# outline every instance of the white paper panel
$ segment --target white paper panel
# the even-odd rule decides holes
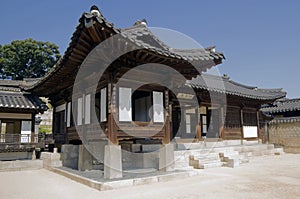
[[[191,121],[190,115],[186,115],[186,133],[191,133],[191,125],[190,121]]]
[[[55,112],[60,112],[65,110],[66,108],[66,104],[62,104],[62,105],[55,107]]]
[[[82,98],[78,98],[77,109],[77,125],[82,125],[82,115],[83,109],[82,111],[83,107],[83,103],[82,105],[83,99]]]
[[[258,131],[257,126],[243,126],[243,130],[244,138],[257,138],[258,136]]]
[[[207,133],[207,125],[205,124],[206,125],[202,125],[203,133]]]
[[[22,121],[21,128],[21,134],[31,134],[31,121]]]
[[[158,92],[154,91],[153,94],[153,121],[156,122],[164,122],[164,115],[163,98],[163,92]]]
[[[71,115],[71,102],[68,102],[67,107],[67,119],[66,117],[67,121],[67,127],[70,127]]]
[[[91,104],[91,95],[89,94],[85,96],[85,124],[90,124],[90,119],[91,113],[90,115],[91,106],[90,108]]]
[[[132,116],[131,93],[131,88],[127,88],[121,87],[119,89],[119,121],[132,121]]]
[[[21,143],[29,143],[31,139],[31,137],[30,136],[26,136],[27,135],[30,135],[31,133],[31,121],[22,121],[21,126],[21,135],[25,135],[25,136],[22,136],[21,137]]]
[[[100,121],[103,122],[107,121],[107,101],[106,103],[107,95],[106,88],[102,88],[104,89],[101,89],[101,98],[100,103],[101,101],[101,106]]]
[[[207,117],[206,116],[202,116],[202,124],[207,124]]]

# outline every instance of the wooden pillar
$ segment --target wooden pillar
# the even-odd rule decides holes
[[[35,113],[32,113],[31,122],[31,143],[34,143],[35,139],[34,141],[35,137]],[[22,124],[21,125],[22,127]]]
[[[201,137],[201,123],[200,118],[201,120],[200,116],[200,112],[199,107],[201,105],[198,105],[195,111],[196,115],[197,124],[196,127],[196,137],[197,141],[200,141]]]
[[[114,144],[118,144],[117,134],[116,130],[115,125],[114,115],[116,111],[115,105],[116,101],[116,88],[115,84],[111,83],[109,83],[108,86],[107,98],[108,104],[108,137],[111,143]]]
[[[165,136],[163,140],[163,144],[169,144],[171,139],[171,135],[170,122],[170,113],[171,115],[169,108],[169,95],[168,90],[165,90],[164,94],[165,96],[165,106],[166,112],[165,129]]]
[[[241,123],[240,121],[241,125],[241,143],[243,144],[244,135],[243,128],[244,124],[243,119],[243,107],[241,107],[240,112],[240,119]]]
[[[54,140],[54,144],[57,148],[56,144],[56,140],[55,139],[56,135],[55,130],[55,121],[56,123],[55,115],[56,107],[54,104],[52,111],[52,135]],[[77,122],[74,122],[74,126],[75,124]]]
[[[260,125],[259,116],[259,112],[258,108],[256,112],[257,122],[257,131],[258,135],[257,133],[258,137],[257,138],[259,142],[260,134]]]
[[[221,136],[220,137],[224,140],[225,139],[224,132],[224,121],[225,123],[224,118],[225,120],[224,115],[224,109],[223,105],[220,109],[220,115],[221,117],[220,122],[221,120],[220,132]]]

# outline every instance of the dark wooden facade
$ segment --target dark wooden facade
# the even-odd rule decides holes
[[[136,24],[130,28],[122,30],[116,28],[104,18],[100,12],[83,13],[69,46],[63,57],[49,73],[37,83],[25,89],[39,96],[49,97],[54,107],[54,118],[53,131],[55,139],[57,145],[68,143],[78,144],[95,140],[108,139],[115,144],[125,141],[137,142],[142,139],[150,142],[169,143],[174,137],[200,139],[205,136],[209,138],[236,139],[245,139],[244,127],[257,127],[258,135],[261,128],[259,107],[263,104],[271,102],[285,95],[281,90],[259,90],[232,82],[225,78],[218,78],[225,82],[225,88],[220,91],[202,83],[197,82],[197,78],[201,78],[200,74],[213,66],[221,63],[224,58],[222,53],[215,52],[214,48],[186,50],[178,50],[170,48],[152,34],[145,24]],[[122,51],[127,52],[117,57],[101,75],[95,70],[91,69],[87,63],[93,63],[101,68],[102,64],[111,60],[110,55],[117,53]],[[149,63],[154,64],[145,69],[131,70],[138,66]],[[86,69],[86,73],[77,80],[82,68]],[[107,50],[102,52],[100,48],[104,41]],[[176,72],[172,73],[160,65],[167,66]],[[154,104],[158,106],[156,110],[150,109]],[[116,36],[121,36],[116,40],[108,40]],[[124,77],[128,72],[132,72],[130,77]],[[164,83],[156,83],[162,79]],[[184,81],[179,79],[184,76]],[[92,82],[98,82],[95,86]]]

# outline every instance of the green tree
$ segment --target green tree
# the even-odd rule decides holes
[[[24,78],[36,78],[44,76],[47,71],[57,62],[60,57],[60,54],[57,45],[49,42],[36,41],[30,38],[29,39],[12,41],[11,44],[7,44],[2,46],[0,44],[0,78],[4,79],[8,78],[12,78],[14,80],[21,80]]]

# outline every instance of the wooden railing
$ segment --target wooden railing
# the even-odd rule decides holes
[[[33,134],[35,135],[27,134],[0,134],[0,143],[13,144],[21,143],[19,144],[26,143],[39,143],[39,142],[43,136],[42,134]]]

